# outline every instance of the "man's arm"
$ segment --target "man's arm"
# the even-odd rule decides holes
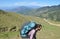
[[[36,39],[36,35],[34,35],[34,39]]]

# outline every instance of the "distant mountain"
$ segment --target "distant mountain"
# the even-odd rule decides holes
[[[26,15],[35,16],[44,18],[54,20],[60,21],[60,5],[53,5],[55,6],[51,6],[39,7],[35,6],[37,7],[31,6],[22,6],[13,8],[9,10],[6,11],[8,11],[15,12]]]
[[[39,6],[18,6],[20,7],[15,7],[11,9],[6,9],[6,11],[12,12],[16,12],[22,14],[28,15],[30,11],[31,13],[32,11],[33,10],[41,7]]]
[[[6,14],[6,12],[2,10],[0,10],[0,14]]]
[[[60,5],[56,5],[58,6],[51,6],[45,7],[38,9],[37,10],[38,13],[41,13],[40,16],[41,17],[48,19],[55,20],[56,21],[60,21]]]

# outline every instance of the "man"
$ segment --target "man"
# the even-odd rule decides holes
[[[36,32],[41,30],[42,26],[41,24],[36,24],[34,28],[28,33],[29,38],[27,39],[36,39]]]

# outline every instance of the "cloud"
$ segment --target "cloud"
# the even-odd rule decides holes
[[[19,6],[28,4],[25,2],[18,2],[13,5]]]
[[[48,4],[41,3],[37,2],[14,2],[16,3],[9,4],[1,5],[5,7],[7,6],[8,7],[20,6],[41,6],[39,7],[44,6],[48,6]],[[0,7],[1,7],[1,6],[0,5]]]
[[[17,2],[13,4],[16,6],[51,6],[45,3],[33,2]]]
[[[41,4],[37,2],[18,2],[13,5],[20,6],[41,6]]]

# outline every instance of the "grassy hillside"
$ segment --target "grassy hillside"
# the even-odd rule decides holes
[[[47,23],[41,18],[40,18],[33,16],[28,16],[14,13],[10,12],[9,13],[7,12],[3,12],[5,13],[4,15],[2,11],[0,11],[0,39],[21,39],[19,29],[23,26],[21,26],[24,22],[29,21],[34,21],[40,24],[42,24],[43,27],[42,27],[41,31],[38,32],[36,37],[38,38],[36,39],[60,39],[60,27],[52,25],[51,25]],[[1,14],[1,12],[2,12],[2,13]]]
[[[46,8],[47,11],[43,13],[40,14],[40,16],[44,18],[49,19],[56,21],[60,21],[60,6],[52,6],[48,8],[48,11]]]

